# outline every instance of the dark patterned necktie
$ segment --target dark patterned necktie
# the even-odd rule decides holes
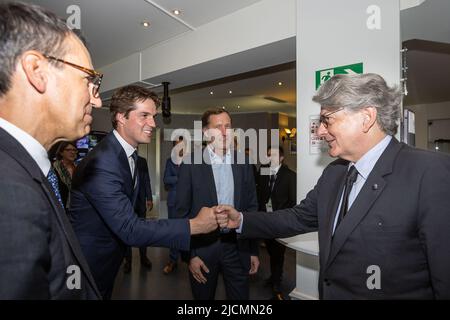
[[[358,172],[355,166],[351,166],[347,173],[346,178],[344,189],[344,193],[342,199],[342,201],[338,217],[338,220],[336,225],[336,229],[348,211],[348,205],[349,195],[353,186],[354,182],[357,180]]]
[[[60,193],[59,188],[58,179],[53,169],[54,168],[50,168],[49,173],[48,171],[47,179],[49,182],[58,200],[63,207],[64,207]]]
[[[137,165],[138,155],[136,150],[131,156],[134,162],[134,171],[132,176],[133,182],[133,188],[135,189],[137,184],[136,182],[138,170]]]

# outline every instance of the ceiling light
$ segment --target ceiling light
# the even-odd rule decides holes
[[[222,106],[222,109],[225,109],[225,106]]]
[[[171,12],[175,15],[178,15],[182,12],[180,10],[176,9],[175,9]]]
[[[141,25],[146,28],[150,26],[150,23],[148,21],[144,21],[140,23],[142,24]]]
[[[232,90],[229,90],[229,94],[232,94]]]
[[[282,86],[284,84],[282,82],[278,82],[278,86]]]
[[[241,108],[238,104],[237,108],[240,109]]]
[[[210,95],[213,95],[215,93],[212,91],[210,91]]]

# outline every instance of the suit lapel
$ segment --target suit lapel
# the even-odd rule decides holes
[[[234,184],[234,204],[235,208],[240,208],[241,198],[241,184],[242,174],[240,171],[240,169],[241,171],[243,166],[238,166],[237,163],[237,158],[235,153],[234,156],[234,160],[231,165],[233,174]]]
[[[356,198],[346,216],[335,231],[331,247],[330,255],[325,267],[330,265],[340,250],[347,239],[363,218],[367,215],[377,198],[380,196],[387,184],[384,176],[392,173],[392,169],[395,158],[402,146],[395,138],[392,138],[391,142],[378,160],[372,171],[369,175],[363,187]]]
[[[346,173],[347,165],[342,165],[339,172],[329,184],[333,187],[330,191],[330,195],[335,195],[334,200],[330,196],[331,199],[328,204],[326,211],[326,216],[324,220],[325,240],[323,251],[324,252],[323,257],[327,260],[330,254],[330,250],[332,239],[333,229],[335,217],[337,209],[343,189],[344,185],[344,178]]]
[[[77,243],[78,241],[65,212],[55,195],[53,190],[45,177],[42,174],[42,178],[40,182],[43,189],[53,209],[53,212],[71,248],[75,258],[80,266],[83,270],[91,286],[96,293],[98,297],[102,297],[98,290],[95,282],[91,275],[89,267],[79,246]]]
[[[78,262],[80,266],[98,297],[100,298],[101,296],[97,289],[95,282],[92,277],[90,270],[78,244],[78,241],[75,235],[65,212],[55,195],[53,190],[46,178],[35,161],[23,147],[21,144],[5,131],[0,128],[0,146],[12,157],[27,171],[33,180],[40,184],[53,209],[52,212],[55,216],[63,232],[75,258]]]
[[[213,173],[211,161],[207,147],[205,147],[203,153],[204,151],[204,155],[203,159],[206,161],[202,161],[202,163],[200,167],[201,171],[200,173],[200,177],[204,177],[205,181],[205,183],[209,183],[210,185],[206,187],[210,190],[210,196],[212,200],[213,198],[213,203],[218,204],[217,192],[215,184],[214,175]]]

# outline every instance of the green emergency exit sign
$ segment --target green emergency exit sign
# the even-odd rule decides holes
[[[336,74],[359,74],[363,73],[363,63],[358,63],[354,64],[342,66],[331,68],[316,71],[316,90],[325,82],[329,79]]]

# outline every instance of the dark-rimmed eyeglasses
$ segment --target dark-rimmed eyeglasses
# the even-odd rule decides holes
[[[103,74],[95,70],[83,67],[73,63],[51,56],[47,55],[43,55],[46,59],[51,60],[53,60],[58,62],[63,63],[84,72],[88,75],[87,79],[89,83],[93,85],[92,88],[92,94],[94,98],[98,98],[99,96],[99,89],[102,81],[103,75]]]
[[[322,125],[326,128],[328,128],[329,124],[330,115],[331,115],[340,111],[344,109],[345,108],[340,108],[338,109],[333,111],[322,115],[320,115],[320,124],[324,124]]]

